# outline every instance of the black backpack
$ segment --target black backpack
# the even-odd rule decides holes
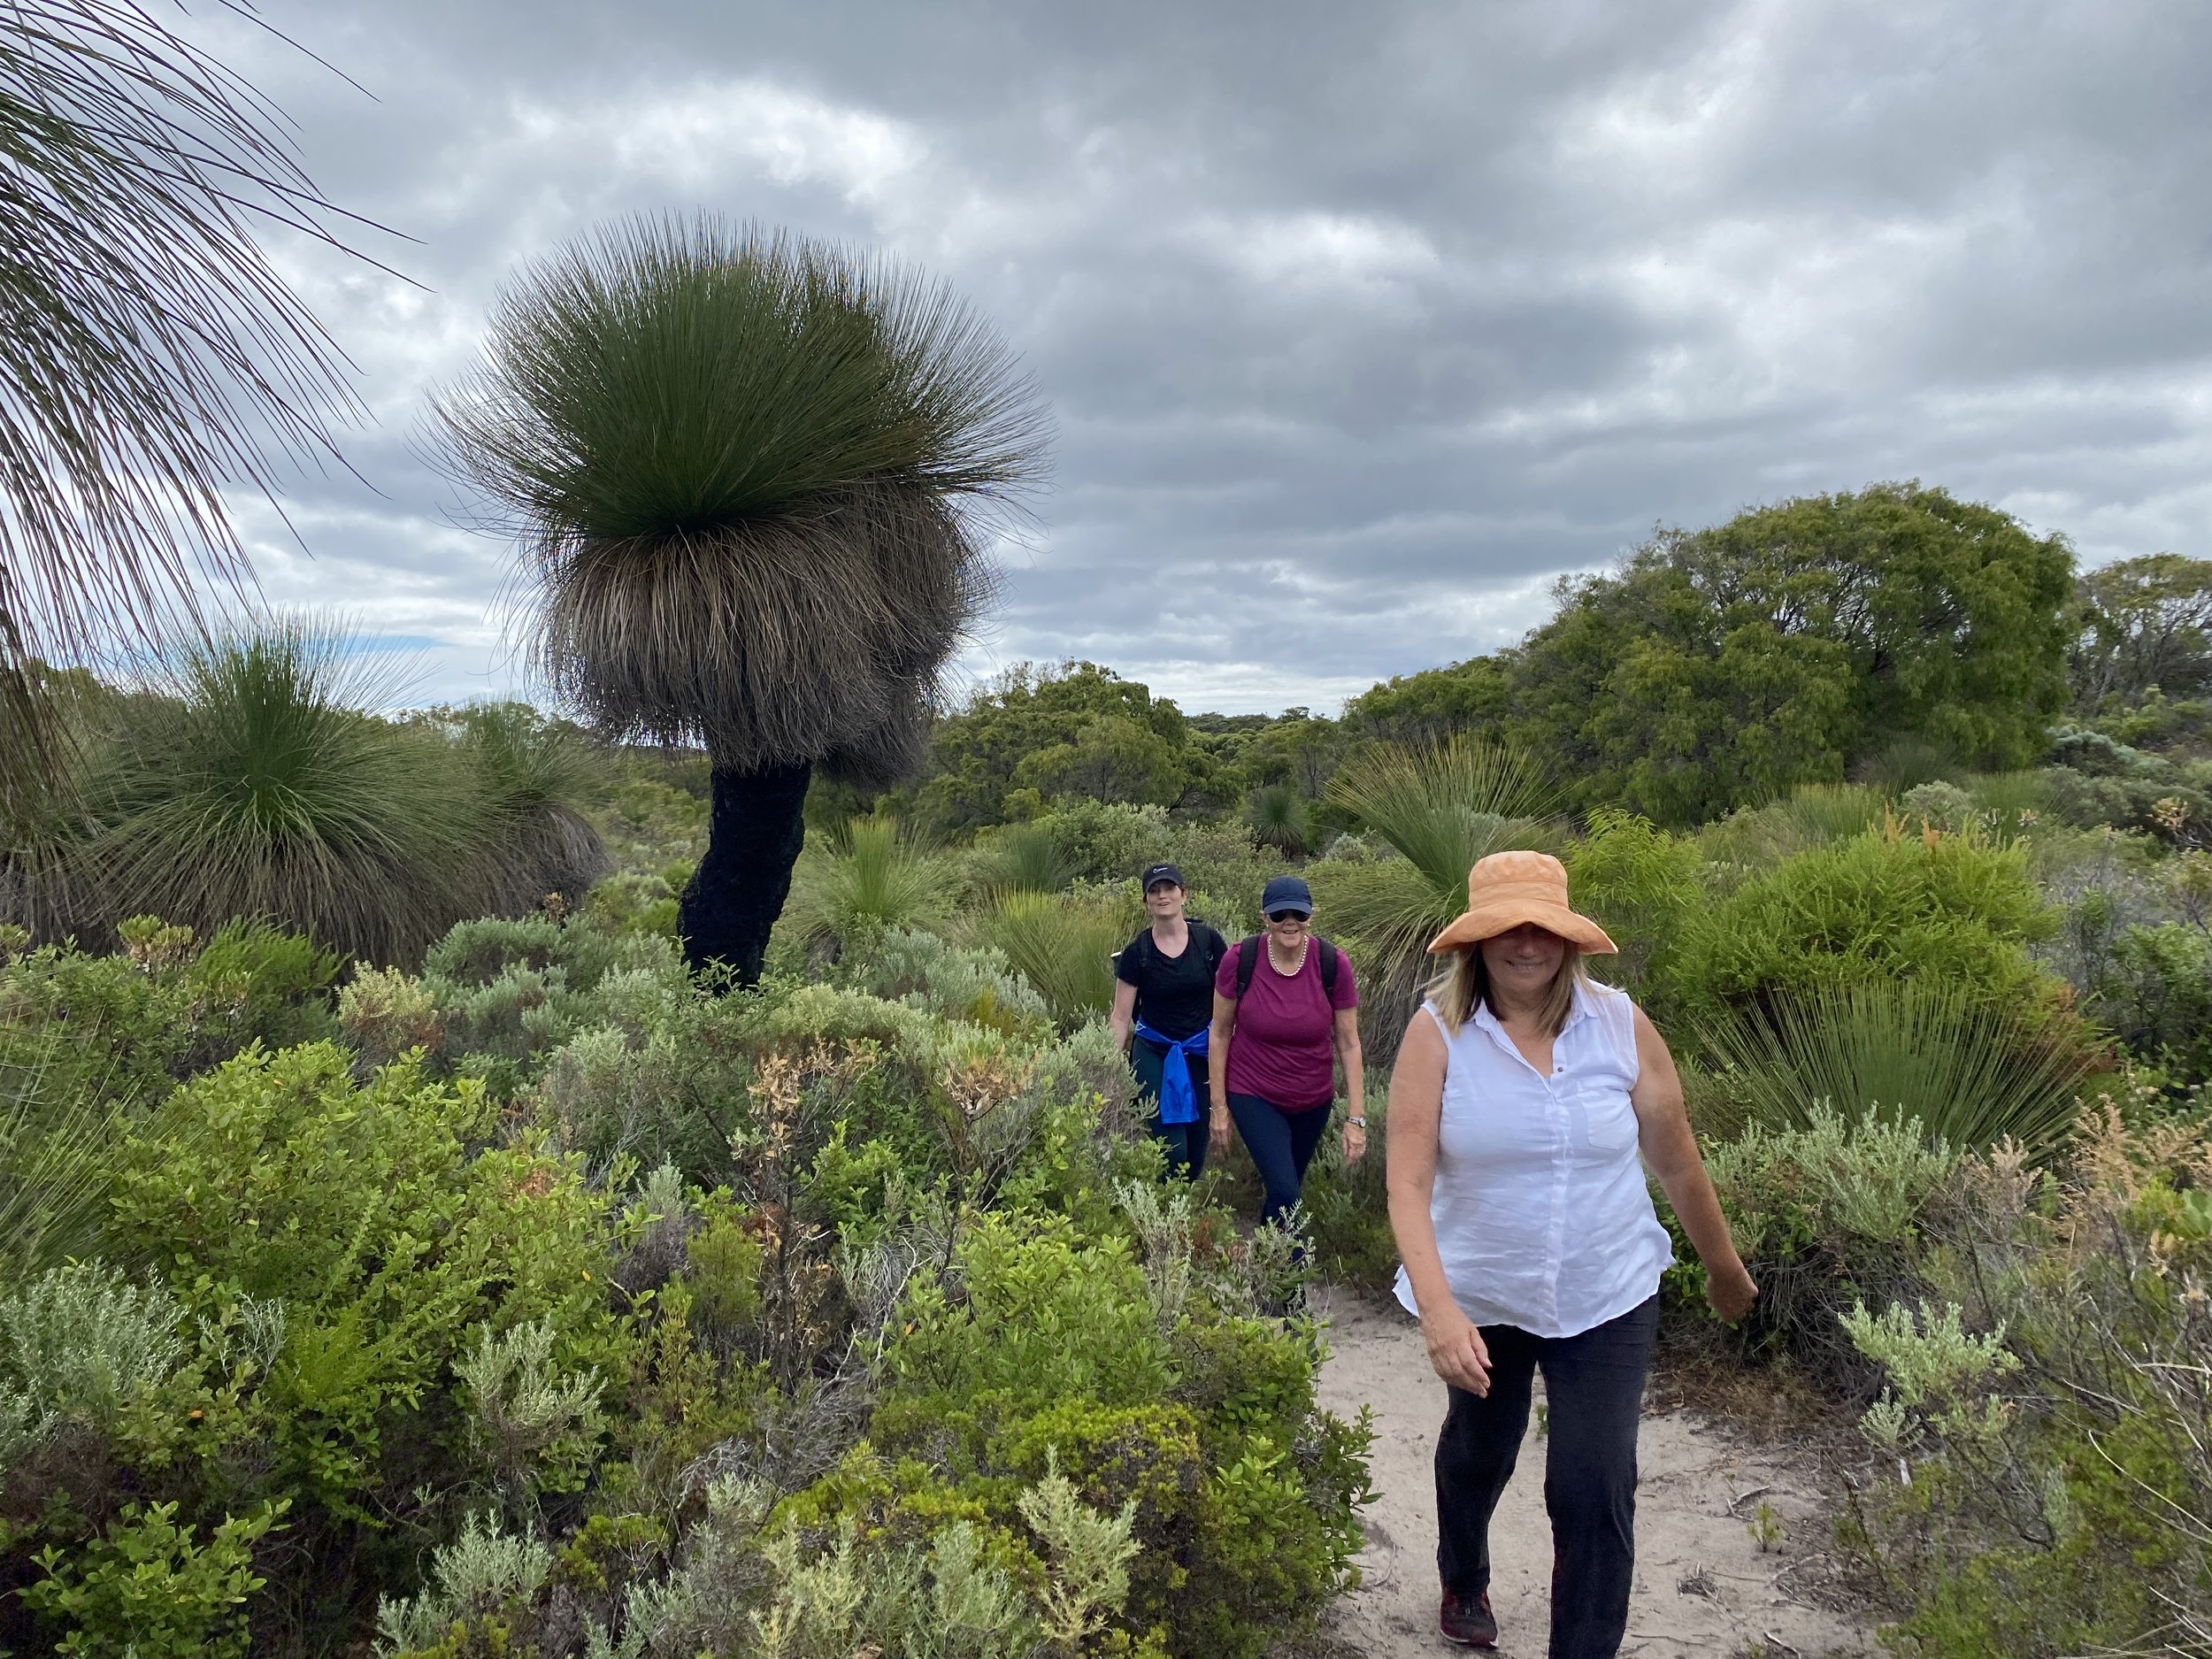
[[[1255,934],[1240,941],[1237,984],[1239,1000],[1248,992],[1256,968],[1260,950],[1264,949],[1264,935]],[[1315,934],[1312,941],[1319,953],[1319,971],[1325,995],[1333,995],[1338,971],[1339,953],[1336,948],[1324,938]]]

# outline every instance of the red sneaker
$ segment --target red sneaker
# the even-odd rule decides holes
[[[1485,1648],[1494,1648],[1499,1630],[1486,1591],[1472,1601],[1464,1601],[1448,1591],[1443,1596],[1439,1621],[1440,1634],[1448,1641],[1463,1646]]]

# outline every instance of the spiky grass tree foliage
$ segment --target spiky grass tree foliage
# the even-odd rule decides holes
[[[343,636],[293,621],[256,634],[181,649],[165,694],[127,699],[90,796],[103,825],[82,854],[111,918],[150,912],[210,934],[233,918],[273,919],[373,963],[411,962],[457,920],[484,909],[483,874],[498,820],[465,763],[464,749],[431,726],[390,723],[365,710],[385,694],[389,673]]]
[[[525,703],[510,702],[465,706],[452,717],[465,763],[488,810],[487,845],[472,880],[483,893],[482,910],[498,916],[519,916],[538,909],[572,910],[614,864],[601,839],[579,810],[597,782],[594,757],[575,729],[547,718]]]
[[[1920,979],[1834,987],[1710,1021],[1699,1033],[1720,1068],[1711,1081],[1746,1119],[1772,1130],[1809,1127],[1816,1107],[1828,1106],[1853,1122],[1867,1115],[1895,1124],[1917,1119],[1926,1135],[1962,1151],[1979,1151],[2009,1136],[2039,1156],[2064,1140],[2078,1114],[2078,1090],[2100,1061],[2076,1032],[1975,1003],[1959,987]]]
[[[12,0],[0,9],[0,807],[54,787],[68,748],[46,666],[167,638],[195,618],[195,576],[230,583],[246,570],[222,494],[225,486],[267,489],[279,460],[328,451],[327,424],[353,407],[335,351],[249,234],[256,214],[321,236],[325,206],[295,162],[275,111],[246,83],[127,0]]]
[[[1110,1010],[1114,985],[1113,955],[1125,944],[1141,922],[1138,908],[1107,896],[1025,892],[1010,894],[981,918],[978,927],[986,943],[996,947],[1041,996],[1056,1020],[1070,1030]]]
[[[1418,987],[1431,970],[1425,945],[1465,908],[1468,872],[1487,852],[1522,848],[1556,850],[1560,836],[1537,818],[1557,800],[1557,787],[1524,751],[1462,736],[1438,746],[1376,748],[1342,768],[1329,785],[1330,799],[1401,856],[1370,864],[1321,862],[1307,869],[1320,910],[1316,925],[1351,952],[1361,976],[1364,1039],[1386,1060],[1417,1002]]]
[[[99,753],[113,726],[116,695],[81,669],[51,674],[47,680],[47,718],[65,763],[58,775],[22,776],[12,789],[0,790],[0,921],[21,926],[40,941],[55,941],[97,929],[99,918],[98,886],[82,863],[83,844],[92,826],[79,786],[90,757]]]
[[[27,1274],[96,1250],[109,1189],[107,1156],[115,1111],[81,1093],[57,1101],[50,1097],[46,1067],[0,1062],[0,1279],[13,1284]]]
[[[538,665],[563,698],[607,736],[703,741],[713,759],[710,845],[682,900],[680,927],[693,964],[719,960],[755,977],[802,844],[800,810],[812,769],[879,786],[919,759],[938,673],[988,589],[980,508],[1005,506],[1041,477],[1042,409],[1002,341],[948,289],[899,266],[829,245],[701,218],[624,220],[528,269],[496,302],[483,364],[436,403],[436,421],[456,472],[490,503],[486,520],[522,541]]]
[[[1286,784],[1265,785],[1253,791],[1246,803],[1245,821],[1256,841],[1293,858],[1302,856],[1308,851],[1311,834],[1310,817],[1304,801]]]
[[[895,822],[886,818],[856,818],[849,821],[830,842],[806,854],[791,900],[791,923],[812,955],[834,962],[854,945],[898,928],[923,926],[943,918],[950,905],[949,880],[944,867]]]
[[[1054,893],[1068,888],[1078,872],[1050,831],[1033,824],[1005,826],[979,837],[968,862],[966,882],[972,893],[987,905],[1016,892]]]

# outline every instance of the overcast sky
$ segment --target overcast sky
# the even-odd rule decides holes
[[[1537,0],[1536,4],[1029,4],[508,0],[266,0],[265,16],[362,86],[219,19],[194,27],[294,117],[306,167],[333,199],[415,240],[362,239],[421,286],[288,248],[281,258],[352,359],[375,419],[345,446],[365,481],[304,481],[288,503],[311,558],[252,516],[257,560],[271,600],[335,608],[426,654],[426,695],[456,698],[523,688],[495,612],[508,549],[452,526],[450,489],[420,458],[423,396],[472,360],[489,299],[510,269],[611,215],[697,207],[895,250],[952,280],[999,325],[1036,376],[1057,419],[1056,480],[984,641],[961,661],[966,680],[1021,658],[1091,657],[1200,709],[1331,708],[1375,680],[1494,649],[1543,618],[1555,573],[1605,566],[1660,521],[1696,526],[1782,496],[1915,476],[2070,536],[2085,562],[2160,550],[2212,554],[2211,8],[2190,4]]]

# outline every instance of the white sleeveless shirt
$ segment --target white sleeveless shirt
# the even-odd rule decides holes
[[[1427,1004],[1448,1046],[1432,1212],[1443,1271],[1458,1307],[1478,1325],[1509,1325],[1544,1338],[1573,1336],[1632,1310],[1655,1294],[1672,1256],[1670,1236],[1657,1219],[1639,1154],[1639,1125],[1628,1095],[1639,1075],[1632,999],[1617,989],[1584,981],[1576,986],[1572,1011],[1554,1045],[1555,1071],[1547,1079],[1528,1062],[1486,1006],[1479,1008],[1454,1038]],[[1395,1282],[1400,1302],[1417,1312],[1403,1267]]]

